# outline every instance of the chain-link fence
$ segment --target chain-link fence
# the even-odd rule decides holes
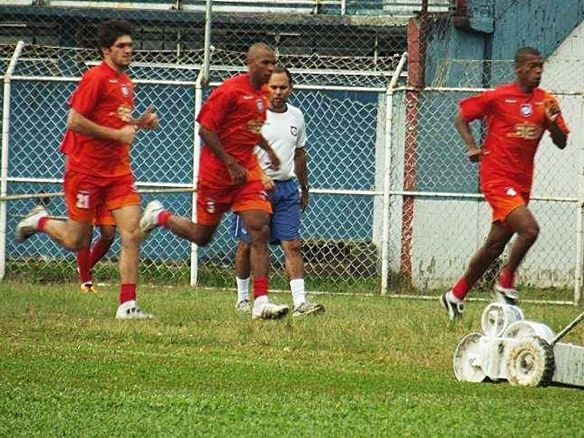
[[[400,117],[392,146],[396,164],[391,175],[392,189],[392,266],[411,282],[414,290],[421,292],[428,290],[448,288],[464,271],[472,255],[484,241],[490,227],[490,209],[478,192],[478,166],[467,161],[463,144],[454,127],[453,119],[457,112],[460,99],[479,92],[486,76],[496,78],[498,83],[513,81],[514,69],[511,61],[494,62],[445,60],[441,68],[449,74],[438,75],[434,85],[440,85],[442,77],[457,78],[461,88],[429,87],[422,91],[404,90],[396,94],[393,117]],[[542,87],[552,91],[559,99],[563,114],[571,129],[567,148],[563,151],[556,148],[547,134],[543,138],[536,157],[534,186],[530,206],[541,227],[540,237],[520,268],[519,282],[524,289],[554,289],[547,297],[570,302],[579,297],[581,282],[582,248],[582,216],[581,201],[584,188],[582,176],[584,161],[581,132],[583,103],[581,90],[583,85],[580,76],[583,67],[580,61],[554,58],[546,64]],[[489,290],[508,254],[504,253],[478,286]],[[475,138],[480,140],[484,135],[484,124],[474,122]],[[533,297],[544,298],[542,294],[534,293]]]
[[[380,195],[384,179],[376,165],[376,155],[383,151],[386,114],[385,94],[388,80],[396,69],[399,59],[394,57],[389,71],[371,73],[340,71],[336,74],[303,69],[295,73],[295,91],[290,102],[304,110],[309,135],[308,148],[311,190],[311,203],[303,222],[304,252],[310,290],[379,291],[381,286],[380,264],[381,208]],[[74,49],[60,49],[25,45],[14,65],[10,80],[6,138],[8,195],[55,193],[60,191],[63,159],[57,147],[63,133],[68,109],[66,103],[83,69],[97,61],[93,52]],[[132,152],[133,165],[140,189],[185,189],[183,194],[145,194],[144,203],[158,196],[172,212],[189,217],[192,213],[193,159],[196,153],[195,113],[205,93],[197,93],[197,79],[200,69],[146,62],[144,54],[138,53],[129,73],[136,83],[136,111],[140,111],[153,103],[162,120],[158,131],[139,134]],[[233,265],[235,242],[229,232],[231,218],[227,215],[210,246],[198,249],[194,257],[196,270],[191,278],[191,246],[162,229],[143,243],[141,269],[143,281],[186,284],[193,276],[201,286],[231,286],[233,282]],[[9,234],[6,240],[7,278],[31,278],[44,281],[75,279],[75,256],[59,248],[43,235],[17,245]],[[7,230],[13,230],[17,222],[38,200],[34,197],[8,202]],[[119,249],[117,243],[94,273],[98,281],[115,281],[115,260]],[[275,248],[273,254],[273,287],[287,289],[287,283],[281,250]],[[213,68],[210,75],[212,87],[245,67]],[[50,197],[45,200],[52,215],[63,216],[66,210],[61,197]]]
[[[489,227],[489,209],[478,192],[477,167],[467,162],[462,145],[452,123],[459,99],[514,77],[510,61],[475,61],[441,60],[431,66],[433,82],[426,90],[405,89],[398,64],[406,43],[404,21],[397,17],[367,18],[363,21],[332,15],[238,15],[215,14],[210,62],[210,88],[244,69],[246,46],[261,39],[276,47],[281,62],[293,70],[296,86],[291,102],[303,110],[307,119],[311,204],[302,221],[308,289],[341,292],[378,292],[426,294],[446,288],[462,273],[472,253],[482,243]],[[183,193],[144,194],[144,203],[158,196],[175,213],[190,217],[197,137],[194,122],[195,111],[209,91],[197,88],[204,60],[204,16],[178,11],[174,18],[152,12],[96,11],[68,11],[65,15],[45,14],[42,27],[53,29],[50,39],[42,28],[23,36],[25,40],[52,45],[26,44],[4,89],[3,152],[7,161],[7,194],[31,194],[31,198],[0,204],[0,213],[8,205],[6,230],[11,231],[21,215],[37,202],[35,193],[60,191],[62,158],[56,149],[65,126],[68,98],[83,70],[99,61],[93,48],[96,23],[111,16],[131,18],[137,26],[138,49],[129,73],[137,84],[136,111],[153,102],[162,119],[160,131],[140,134],[133,152],[133,163],[141,190],[183,190]],[[582,76],[577,61],[555,60],[546,66],[544,87],[556,92],[572,132],[567,150],[559,151],[545,138],[538,153],[532,206],[542,228],[540,238],[521,268],[521,285],[560,290],[552,297],[570,302],[580,288],[582,249],[582,216],[579,201],[582,197],[581,102]],[[212,244],[192,255],[190,244],[160,230],[143,244],[141,271],[143,281],[183,284],[196,280],[199,285],[232,287],[235,242],[229,235],[230,216],[223,221]],[[75,279],[74,258],[41,235],[17,247],[9,234],[6,242],[8,277],[46,281]],[[115,281],[117,244],[94,272],[98,281]],[[272,282],[276,288],[288,289],[281,250],[274,248]],[[16,24],[29,23],[20,32],[30,32],[30,13],[13,13],[0,19],[0,38],[4,19]],[[0,45],[0,68],[6,73],[15,45]],[[48,207],[54,215],[64,215],[65,207],[60,197],[50,197]],[[487,287],[504,257],[490,271],[481,285]],[[483,135],[481,124],[474,125],[478,139]],[[444,19],[433,26],[444,30]]]

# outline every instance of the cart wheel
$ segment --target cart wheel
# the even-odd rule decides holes
[[[550,384],[554,373],[555,368],[553,352],[553,347],[540,337],[534,336],[521,339],[511,348],[508,356],[507,369],[509,382],[513,385],[534,386],[546,386]]]
[[[453,358],[453,367],[455,376],[458,381],[475,382],[481,382],[485,379],[486,375],[482,367],[482,354],[480,340],[483,336],[478,333],[470,333],[460,340],[455,350]]]

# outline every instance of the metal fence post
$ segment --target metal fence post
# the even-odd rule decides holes
[[[4,77],[3,98],[2,123],[2,140],[1,159],[0,182],[0,196],[5,197],[7,193],[9,147],[10,123],[11,77],[15,69],[17,61],[21,53],[24,46],[24,41],[19,41],[16,46],[7,69]],[[7,213],[6,202],[0,202],[0,281],[4,278],[6,270],[6,241]]]
[[[199,125],[196,120],[202,105],[203,95],[203,90],[202,81],[205,80],[204,73],[202,69],[197,78],[195,88],[195,96],[194,117],[195,121],[194,125],[193,140],[194,147],[193,156],[193,188],[196,188],[196,184],[198,180],[199,166],[199,162],[201,147],[201,137],[198,135]],[[198,245],[193,243],[191,246],[190,280],[190,286],[196,286],[198,279]],[[194,223],[197,219],[196,211],[197,199],[197,192],[193,190],[192,199],[192,214],[191,218]]]
[[[403,52],[398,65],[388,86],[385,99],[386,103],[386,113],[384,166],[383,203],[382,226],[381,276],[381,294],[386,296],[388,287],[389,273],[389,262],[390,202],[391,174],[393,130],[393,93],[407,59],[407,52]]]
[[[576,221],[576,249],[574,293],[574,304],[577,305],[581,302],[581,294],[583,282],[584,247],[584,162],[580,161],[578,178],[578,199],[576,212],[577,216]],[[582,118],[584,118],[584,92],[582,92],[580,101]],[[581,161],[583,158],[582,153],[580,157]]]

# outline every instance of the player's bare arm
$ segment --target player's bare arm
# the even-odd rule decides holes
[[[275,184],[272,178],[267,175],[262,171],[261,181],[264,186],[265,189],[269,191],[269,190],[273,190],[275,186]]]
[[[227,168],[233,183],[239,185],[246,182],[248,174],[246,169],[237,163],[237,161],[230,155],[226,152],[216,132],[201,126],[199,130],[199,134],[208,148],[225,164]]]
[[[88,119],[73,109],[70,109],[67,122],[67,127],[76,132],[93,138],[118,141],[125,144],[131,145],[134,140],[136,132],[136,127],[132,125],[127,125],[122,128],[118,129],[111,128],[99,125]]]
[[[265,138],[260,134],[259,137],[258,146],[265,151],[268,155],[270,162],[270,168],[274,170],[279,170],[281,162],[277,155],[274,151],[271,146]]]
[[[545,113],[548,123],[548,129],[553,142],[559,149],[564,149],[567,143],[567,136],[560,128],[557,123],[559,117],[561,113],[560,109],[557,103],[553,101],[547,101],[545,108]]]
[[[454,122],[455,126],[459,134],[465,143],[467,150],[467,155],[468,159],[472,162],[476,162],[480,161],[481,153],[481,149],[476,145],[470,126],[468,122],[464,120],[460,114],[455,117]]]
[[[309,195],[308,172],[306,162],[306,154],[304,146],[303,148],[296,148],[294,154],[294,167],[297,178],[300,185],[301,191],[300,203],[301,211],[304,211],[308,205]]]

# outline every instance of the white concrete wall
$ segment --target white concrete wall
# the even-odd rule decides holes
[[[449,287],[463,272],[473,252],[482,244],[490,225],[490,210],[486,204],[468,200],[418,200],[415,207],[414,232],[412,251],[413,281],[417,287],[426,288]],[[541,143],[537,157],[533,195],[538,196],[576,198],[584,192],[583,173],[584,164],[583,117],[582,97],[562,93],[584,91],[584,24],[580,24],[546,62],[542,87],[554,92],[560,101],[563,113],[572,131],[567,148],[561,151],[553,145],[547,133]],[[577,212],[575,203],[533,201],[530,205],[540,224],[541,229],[540,238],[528,255],[520,271],[520,281],[537,287],[564,286],[573,286],[576,263],[576,218]]]

